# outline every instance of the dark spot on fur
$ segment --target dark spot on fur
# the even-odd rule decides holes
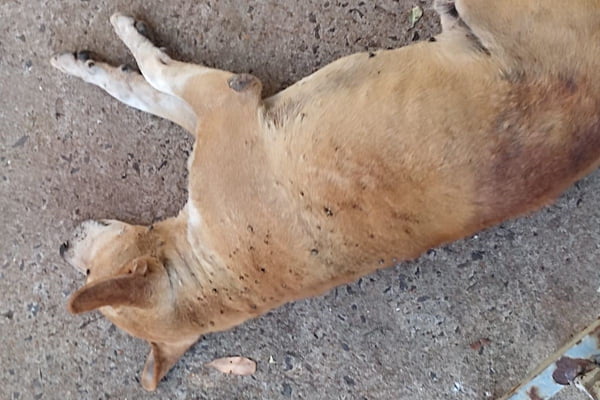
[[[376,53],[372,52],[369,52],[369,58],[373,58],[376,57]]]
[[[91,269],[86,269],[86,276],[89,276],[91,271],[89,270]]]
[[[252,225],[248,225],[247,228],[250,233],[254,233],[254,229]]]
[[[213,288],[212,291],[214,293],[218,293],[218,289],[217,288]]]
[[[230,88],[237,92],[242,92],[252,88],[259,88],[261,85],[260,81],[254,76],[250,74],[237,74],[232,77],[228,80],[228,84]]]
[[[301,105],[296,102],[288,101],[281,102],[276,106],[267,110],[266,115],[266,119],[271,121],[274,127],[279,128],[283,126],[285,122],[290,120],[297,116],[300,110]],[[303,160],[305,157],[303,154]]]
[[[215,322],[213,321],[209,321],[210,326],[214,327],[215,326]]]
[[[396,219],[403,222],[406,222],[414,224],[419,224],[420,222],[419,218],[416,216],[412,214],[401,212],[392,212],[392,218]]]
[[[486,158],[491,159],[490,168],[479,171],[480,204],[485,204],[486,212],[482,222],[487,225],[508,217],[527,212],[546,204],[554,199],[574,181],[598,163],[600,151],[600,120],[597,115],[600,104],[587,92],[583,83],[576,84],[574,79],[557,79],[553,81],[529,81],[524,77],[515,83],[505,102],[508,106],[496,118],[494,140],[488,145]]]
[[[566,90],[569,94],[574,94],[578,91],[578,87],[577,83],[573,77],[569,76],[570,77],[565,77],[561,78],[561,80]]]
[[[315,249],[311,249],[311,255],[315,256],[319,254],[319,253],[318,249],[314,248]]]
[[[437,42],[437,39],[434,37],[432,37],[427,41],[432,42]]]
[[[330,217],[334,215],[332,210],[328,207],[324,207],[324,211],[327,216]]]
[[[264,268],[260,268],[260,271],[263,273],[267,272],[266,271],[266,269]]]

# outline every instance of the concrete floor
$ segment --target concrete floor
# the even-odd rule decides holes
[[[83,283],[82,277],[58,258],[58,246],[82,219],[111,217],[144,224],[176,213],[185,200],[185,165],[192,141],[183,131],[169,123],[123,106],[99,90],[49,68],[48,59],[53,52],[90,48],[116,63],[133,61],[111,30],[107,17],[118,9],[149,20],[161,42],[177,57],[240,72],[251,71],[262,79],[270,94],[340,56],[362,50],[401,46],[436,33],[439,23],[428,1],[408,0],[346,1],[302,0],[136,1],[80,0],[3,0],[0,4],[0,364],[0,399],[399,399],[422,400],[451,399],[492,399],[507,391],[542,360],[597,316],[599,276],[600,174],[596,173],[576,185],[555,205],[527,218],[500,226],[467,240],[430,252],[417,261],[380,272],[318,298],[290,304],[231,331],[208,336],[183,357],[154,395],[146,394],[136,381],[148,350],[143,342],[130,338],[95,313],[74,317],[65,311],[66,297]],[[258,361],[258,371],[253,377],[226,377],[203,366],[210,359],[229,355],[244,355]],[[425,9],[425,16],[412,30],[408,23],[409,9],[417,3]],[[578,393],[567,391],[559,399],[583,399]],[[484,338],[485,347],[473,346]]]

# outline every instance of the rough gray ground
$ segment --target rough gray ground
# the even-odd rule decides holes
[[[103,92],[51,69],[47,60],[53,52],[89,48],[116,63],[133,61],[111,30],[107,17],[118,9],[149,20],[161,42],[174,56],[240,72],[251,71],[263,80],[270,94],[342,55],[369,49],[396,47],[434,35],[439,25],[429,1],[403,0],[356,1],[278,0],[161,1],[1,0],[0,5],[0,336],[0,399],[103,399],[107,398],[204,399],[485,399],[499,397],[537,364],[595,318],[598,285],[600,176],[597,172],[570,190],[557,204],[533,216],[484,232],[477,237],[429,252],[419,260],[371,275],[322,297],[290,304],[229,332],[207,336],[186,355],[152,396],[144,392],[136,381],[148,350],[144,343],[126,336],[96,313],[74,317],[65,313],[65,299],[84,279],[59,259],[57,248],[81,219],[107,217],[146,223],[175,214],[185,201],[185,163],[192,141],[180,128],[117,103]],[[225,377],[203,366],[209,359],[238,354],[258,360],[258,371],[254,377]],[[425,16],[412,30],[408,23],[408,12],[415,3],[425,7]],[[490,341],[481,350],[474,350],[471,345],[484,338]],[[571,391],[560,396],[560,400],[583,398]]]

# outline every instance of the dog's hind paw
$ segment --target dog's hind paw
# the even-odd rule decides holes
[[[128,81],[135,78],[130,74],[134,73],[139,75],[139,71],[127,64],[117,67],[95,60],[91,52],[85,50],[77,52],[57,54],[50,59],[51,65],[63,72],[102,87],[109,91],[116,83]]]

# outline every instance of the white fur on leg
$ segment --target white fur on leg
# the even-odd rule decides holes
[[[181,126],[190,132],[194,134],[197,122],[196,114],[186,102],[174,96],[160,92],[151,86],[142,75],[134,71],[129,71],[125,69],[89,59],[85,60],[78,59],[74,53],[66,53],[52,57],[51,62],[53,66],[66,73],[80,78],[87,82],[100,87],[122,102],[132,107],[170,120]]]
[[[116,33],[133,54],[140,69],[145,78],[153,87],[162,92],[178,96],[182,93],[185,84],[190,77],[201,75],[210,71],[212,69],[198,65],[183,63],[172,59],[163,51],[157,47],[149,40],[138,32],[135,26],[135,21],[132,17],[124,15],[120,13],[115,13],[110,19]]]

